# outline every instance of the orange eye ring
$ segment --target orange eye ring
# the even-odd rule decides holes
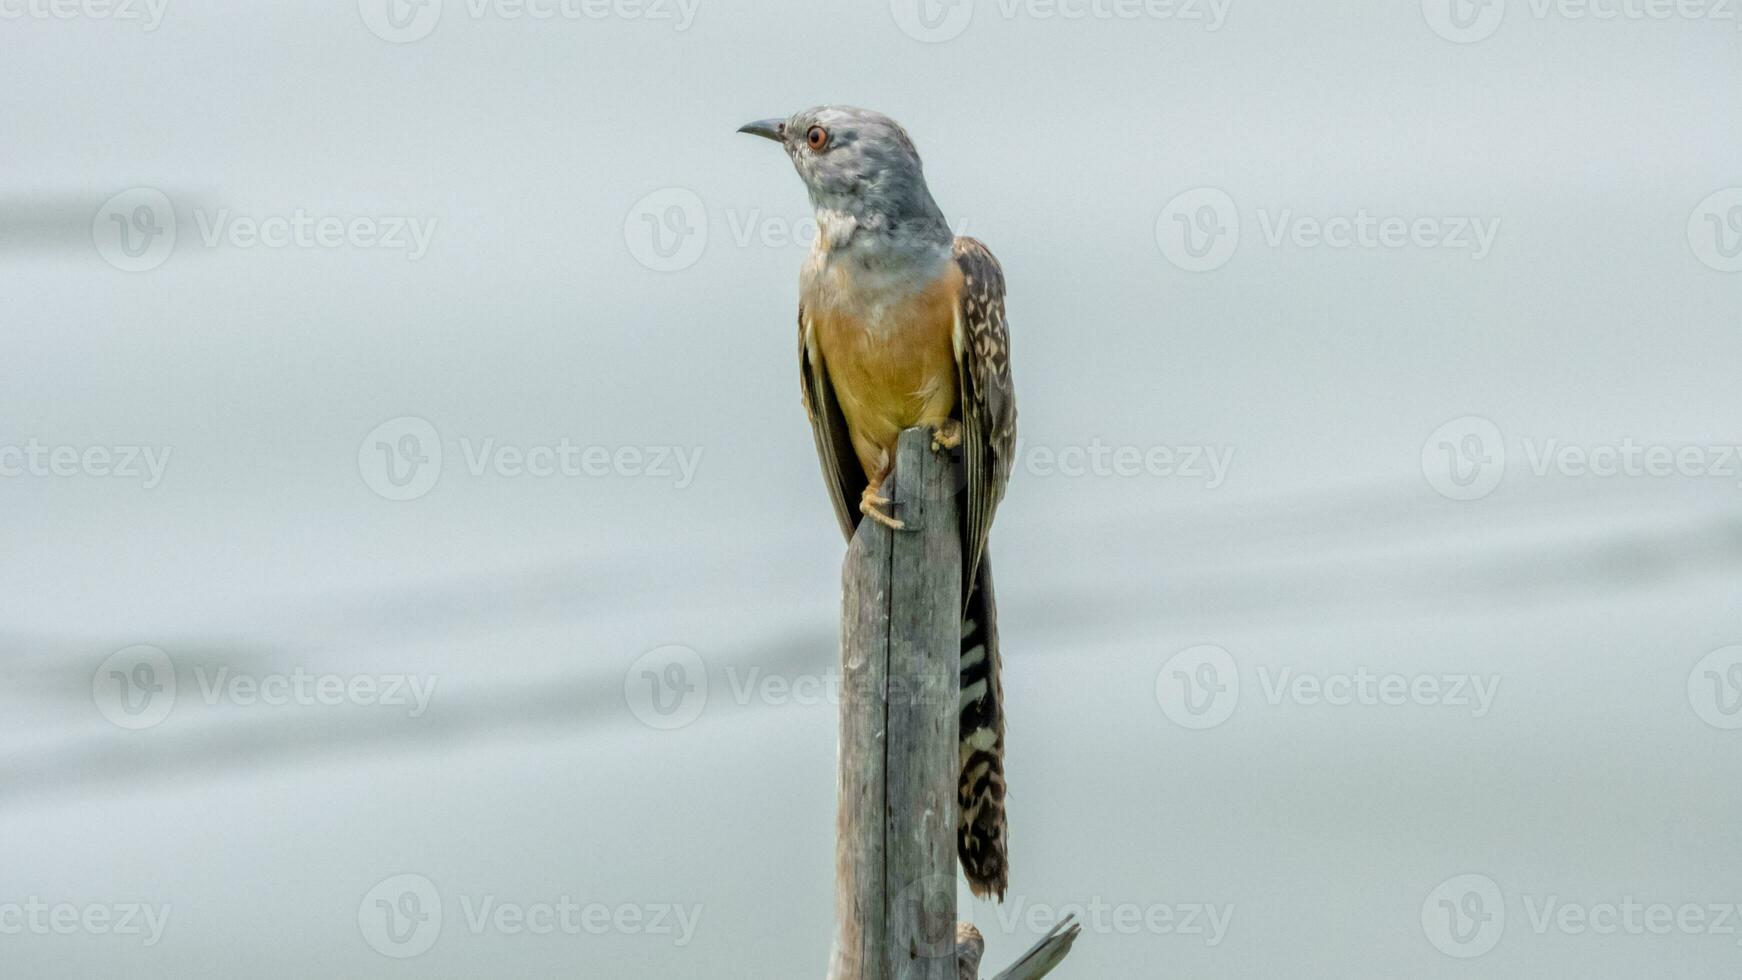
[[[820,152],[829,144],[829,134],[822,126],[811,126],[807,132],[806,137],[807,144],[814,152]]]

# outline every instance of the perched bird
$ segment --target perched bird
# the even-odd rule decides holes
[[[883,489],[893,469],[900,432],[920,425],[934,430],[934,449],[959,450],[966,481],[961,526],[965,575],[963,626],[960,650],[961,683],[958,854],[973,893],[1002,900],[1008,883],[1001,692],[996,608],[985,545],[1014,457],[1016,413],[1009,366],[1003,270],[979,240],[955,237],[927,187],[918,153],[904,128],[882,114],[845,106],[824,106],[745,125],[740,131],[781,143],[807,187],[819,228],[814,247],[801,273],[799,322],[803,398],[826,480],[842,529],[850,541],[861,514],[899,531],[903,526]]]

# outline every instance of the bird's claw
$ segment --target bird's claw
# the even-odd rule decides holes
[[[949,419],[933,430],[932,447],[933,452],[938,452],[946,449],[951,450],[958,448],[962,442],[962,430],[960,421],[955,419]]]
[[[890,498],[871,493],[867,493],[861,500],[860,509],[861,513],[893,530],[900,531],[906,530],[908,526],[904,522],[885,513],[880,508],[891,503]]]

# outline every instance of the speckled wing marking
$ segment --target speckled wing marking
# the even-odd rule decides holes
[[[1009,881],[1008,832],[1005,810],[1004,729],[997,611],[986,541],[1011,470],[1015,444],[1015,406],[1010,373],[1002,271],[993,255],[976,239],[957,238],[953,254],[963,277],[954,340],[961,394],[962,452],[965,487],[962,527],[965,567],[963,627],[960,666],[961,700],[959,718],[960,767],[958,779],[958,855],[972,892],[1002,901]]]
[[[964,558],[969,572],[963,595],[972,591],[997,506],[1001,500],[1010,475],[1016,437],[1016,409],[1009,362],[1009,339],[1005,314],[1005,280],[1000,265],[986,246],[974,238],[958,237],[954,244],[954,257],[963,274],[963,294],[956,328],[955,345],[960,377],[966,500],[964,519]]]
[[[805,310],[801,304],[798,316],[800,365],[803,402],[812,427],[819,461],[844,536],[850,543],[859,519],[857,504],[868,483],[851,443],[846,422],[836,399]]]

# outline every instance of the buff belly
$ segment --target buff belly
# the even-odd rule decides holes
[[[935,284],[897,299],[878,302],[855,301],[850,291],[833,293],[833,302],[809,306],[812,333],[862,467],[872,486],[880,484],[892,463],[900,432],[913,426],[940,426],[952,416],[958,403],[958,376],[953,341],[960,275],[945,274]]]

